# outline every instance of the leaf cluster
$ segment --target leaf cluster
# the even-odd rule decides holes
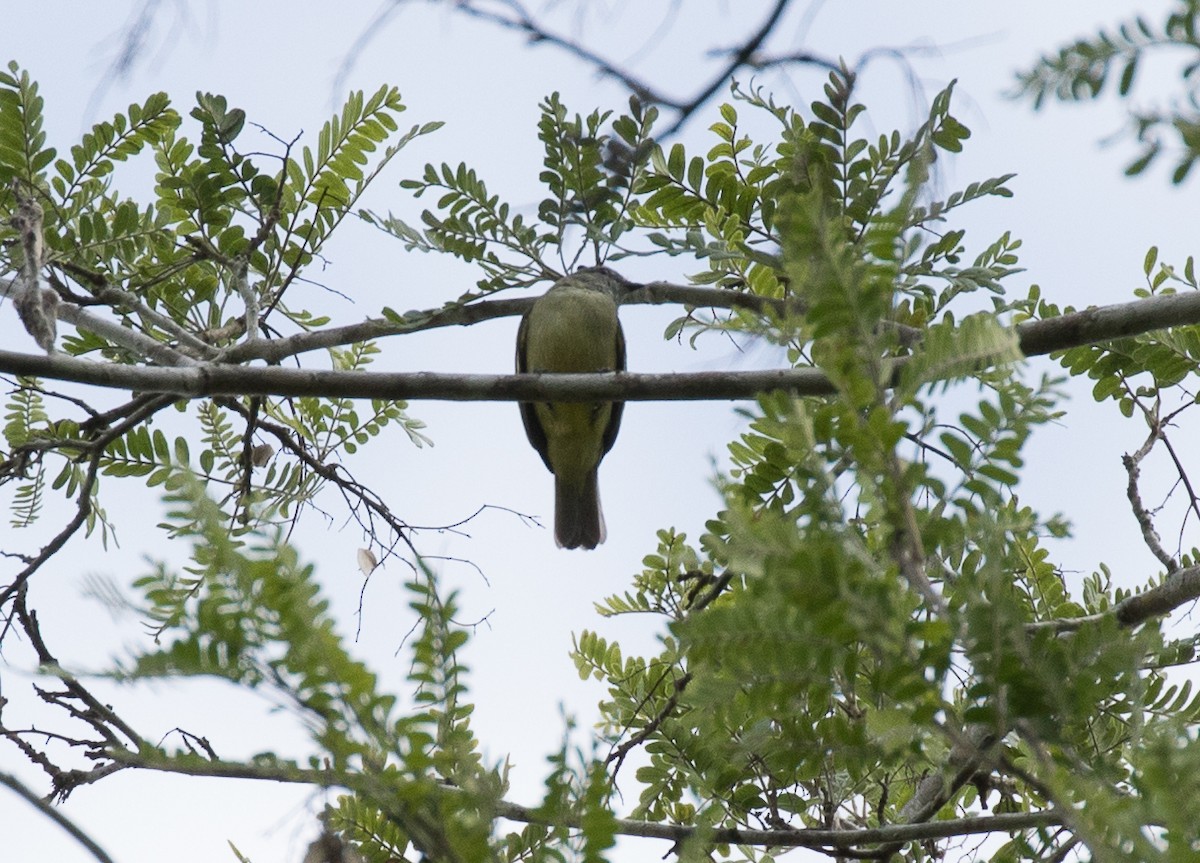
[[[1152,667],[1157,657],[1190,656],[1187,641],[1164,645],[1155,626],[1130,634],[1107,612],[1122,596],[1100,575],[1072,590],[1044,541],[1069,531],[1061,517],[1043,517],[1016,497],[1026,445],[1034,431],[1059,417],[1057,379],[1030,386],[1017,374],[1020,351],[1005,314],[1029,315],[1030,305],[1006,299],[1004,281],[1017,271],[1019,242],[1005,234],[962,267],[963,233],[953,228],[929,241],[927,232],[960,205],[992,195],[1007,196],[1006,177],[975,184],[940,201],[927,197],[936,151],[955,151],[968,134],[949,112],[949,91],[912,139],[858,143],[849,134],[859,116],[850,81],[835,74],[810,119],[759,98],[781,121],[783,142],[774,151],[736,143],[733,111],[725,111],[716,158],[688,157],[680,145],[654,159],[641,216],[655,223],[661,248],[706,260],[715,283],[794,294],[804,301],[802,317],[768,322],[780,340],[827,372],[839,390],[835,399],[760,398],[747,431],[732,446],[724,506],[695,547],[667,532],[631,591],[606,600],[605,614],[661,614],[668,629],[657,655],[634,657],[598,634],[583,633],[574,652],[580,674],[600,677],[607,688],[602,727],[622,761],[635,741],[644,750],[637,815],[654,820],[747,827],[889,824],[904,819],[928,772],[943,770],[960,735],[981,733],[998,743],[998,811],[1025,812],[1096,798],[1101,812],[1124,791],[1151,737],[1189,725],[1195,699]],[[1149,374],[1173,388],[1196,367],[1183,329],[1136,340],[1148,346],[1109,374]],[[995,860],[1037,860],[1058,852],[1064,840],[1024,836],[1004,847]],[[1148,821],[1126,816],[1115,829],[1099,815],[1072,834],[1092,848],[1089,828],[1126,842]],[[955,787],[942,805],[961,815],[987,805],[989,778],[978,789]],[[981,290],[994,297],[991,312],[955,313],[963,297]],[[1191,277],[1148,261],[1151,291]],[[983,395],[950,415],[941,401],[970,387]],[[718,585],[715,594],[696,605],[697,584]],[[713,167],[740,152],[748,154],[735,169]],[[919,341],[906,341],[897,325],[921,329]],[[1071,786],[1067,777],[1081,771],[1096,779]],[[1111,355],[1119,344],[1074,351]],[[924,859],[914,846],[902,858]],[[1034,303],[1046,317],[1059,310]]]
[[[376,675],[348,652],[310,566],[300,563],[296,551],[276,533],[255,532],[239,540],[228,534],[219,506],[207,496],[204,484],[186,472],[178,472],[166,499],[173,533],[192,544],[192,565],[178,574],[163,562],[135,585],[148,602],[147,615],[159,623],[157,648],[139,652],[114,674],[125,680],[215,676],[249,689],[268,689],[310,733],[314,749],[308,760],[312,769],[326,770],[331,784],[354,788],[357,795],[343,797],[330,815],[330,826],[360,841],[375,856],[402,851],[410,841],[422,849],[478,860],[487,847],[490,823],[486,799],[496,799],[504,786],[500,773],[483,765],[471,727],[460,654],[468,635],[450,623],[455,612],[454,597],[441,597],[431,574],[425,573],[407,584],[419,630],[411,645],[412,707],[398,716],[396,697],[381,690]],[[162,766],[194,757],[190,752],[172,752],[140,753]],[[257,757],[263,765],[289,764],[294,760],[273,750]]]
[[[1188,90],[1183,98],[1173,99],[1166,106],[1130,108],[1127,133],[1139,144],[1140,153],[1124,170],[1128,176],[1140,175],[1163,155],[1174,159],[1170,182],[1180,184],[1187,178],[1200,155],[1200,117],[1197,113],[1194,93],[1200,65],[1200,39],[1197,34],[1200,4],[1193,0],[1178,0],[1160,25],[1141,13],[1111,28],[1101,29],[1093,36],[1079,39],[1039,59],[1036,64],[1018,75],[1015,97],[1029,99],[1035,108],[1043,107],[1048,98],[1066,103],[1093,100],[1110,91],[1123,101],[1134,98],[1139,70],[1150,64],[1153,54],[1183,58],[1178,75]]]
[[[23,200],[33,201],[44,214],[44,255],[38,266],[51,290],[113,327],[81,325],[61,343],[70,355],[98,354],[117,363],[215,361],[241,339],[317,330],[329,319],[291,304],[286,293],[308,278],[302,276],[378,174],[408,142],[437,128],[436,122],[401,132],[396,118],[405,108],[396,89],[384,86],[371,95],[352,93],[343,108],[320,129],[315,144],[296,147],[264,132],[276,152],[247,149],[245,114],[219,95],[199,93],[190,117],[199,129],[196,143],[180,134],[183,121],[161,92],[94,126],[62,159],[43,131],[43,101],[29,75],[14,63],[0,78],[0,270],[21,272],[25,250],[7,218]],[[52,487],[72,496],[88,475],[87,456],[104,477],[143,477],[150,487],[164,484],[175,466],[188,465],[227,490],[223,501],[231,532],[245,529],[240,520],[251,509],[267,520],[292,518],[329,479],[324,463],[348,455],[396,422],[418,446],[427,442],[420,421],[407,415],[403,403],[376,401],[366,413],[345,399],[199,401],[188,408],[202,433],[193,464],[182,435],[170,446],[148,423],[169,402],[136,395],[125,403],[87,409],[82,415],[62,399],[49,411],[35,380],[20,380],[9,397],[4,447],[0,451],[0,482],[16,482],[18,524],[31,525],[41,510],[49,463],[59,463]],[[152,156],[157,167],[153,204],[143,205],[120,196],[115,187],[116,165],[145,154]],[[365,368],[378,349],[368,342],[328,351],[331,367],[347,371]],[[87,503],[89,529],[104,513],[95,500]]]
[[[597,265],[619,249],[622,236],[634,226],[631,213],[653,143],[651,133],[658,112],[633,98],[629,113],[614,118],[611,112],[594,111],[586,117],[571,115],[556,93],[542,102],[537,134],[545,153],[539,178],[547,192],[538,204],[536,223],[491,192],[477,173],[466,165],[427,165],[422,177],[401,183],[418,197],[433,189],[440,193],[436,211],[423,211],[424,232],[418,232],[393,216],[367,215],[371,221],[404,241],[408,247],[446,252],[480,267],[485,275],[477,284],[481,293],[557,278],[574,267],[587,252]]]
[[[84,405],[20,380],[7,401],[0,480],[16,487],[14,525],[29,526],[43,508],[50,460],[61,468],[49,487],[75,498],[83,521],[101,520],[97,479],[137,477],[166,491],[168,534],[189,541],[192,561],[181,572],[163,562],[136,584],[158,641],[115,672],[125,680],[211,675],[274,696],[310,733],[309,766],[348,792],[326,815],[327,826],[379,863],[417,851],[429,859],[602,860],[610,853],[622,765],[636,762],[634,818],[697,829],[683,856],[757,854],[704,843],[710,828],[873,827],[980,814],[994,786],[1000,811],[1061,816],[1061,831],[1022,831],[993,856],[998,861],[1061,859],[1073,842],[1115,858],[1119,848],[1155,860],[1160,844],[1190,847],[1196,828],[1168,791],[1195,762],[1200,698],[1168,672],[1195,659],[1195,638],[1167,639],[1152,622],[1132,630],[1111,613],[1124,598],[1103,566],[1076,585],[1055,562],[1053,542],[1070,533],[1062,517],[1043,515],[1018,497],[1028,440],[1059,415],[1059,380],[1025,381],[1014,322],[1062,313],[1036,290],[1011,299],[1021,241],[1008,232],[977,247],[954,222],[963,206],[1010,195],[1005,174],[942,195],[937,163],[970,140],[945,89],[915,131],[877,134],[847,68],[831,73],[819,99],[801,109],[737,87],[703,155],[653,142],[654,111],[634,100],[627,114],[572,114],[556,95],[543,101],[537,133],[544,152],[536,217],[504,202],[469,165],[429,165],[406,189],[439,197],[419,231],[393,216],[359,213],[412,249],[446,252],[480,269],[478,288],[453,302],[557,277],[578,265],[650,253],[699,262],[691,280],[785,302],[720,318],[689,312],[667,331],[722,329],[782,345],[791,364],[820,367],[836,390],[831,398],[759,397],[718,481],[724,502],[696,542],[665,529],[627,590],[598,604],[601,616],[656,615],[663,626],[658,650],[639,657],[597,631],[580,632],[572,655],[580,676],[603,682],[600,733],[608,758],[563,743],[550,759],[542,804],[526,812],[502,801],[507,773],[480,757],[461,655],[468,640],[431,573],[414,562],[408,704],[380,689],[376,675],[348,651],[311,570],[282,537],[281,526],[329,482],[405,540],[409,530],[339,464],[396,422],[417,446],[427,441],[402,404],[333,398],[208,400],[178,409],[201,429],[198,439],[149,424],[172,400],[140,395],[108,409]],[[259,337],[318,331],[328,320],[291,299],[370,183],[402,146],[437,124],[398,133],[399,93],[354,94],[308,148],[275,139],[272,155],[245,148],[246,116],[220,96],[199,94],[189,118],[200,126],[198,144],[180,135],[183,121],[159,95],[94,128],[66,161],[45,145],[37,87],[15,66],[0,81],[0,171],[15,184],[0,193],[5,214],[35,198],[46,213],[44,279],[65,299],[98,307],[137,338],[84,326],[63,347],[120,362],[220,362],[251,355]],[[1191,328],[1064,351],[1066,370],[1095,379],[1095,395],[1147,420],[1154,446],[1175,417],[1161,403],[1185,387],[1200,359]],[[114,164],[148,150],[158,165],[155,203],[141,207],[112,191]],[[1191,260],[1178,272],[1150,252],[1143,296],[1197,286]],[[1093,92],[1123,46],[1142,51],[1144,28],[1092,54]],[[326,352],[334,369],[365,369],[378,351],[369,341]],[[853,854],[923,861],[940,849],[918,844],[855,849]],[[158,746],[136,754],[156,766],[195,768],[201,756]],[[8,232],[0,265],[20,273],[26,248]],[[270,752],[248,767],[297,770],[294,754]],[[748,111],[777,131],[770,140],[746,132]],[[527,826],[496,836],[496,819],[519,814]],[[970,772],[958,760],[965,741],[976,741]],[[1136,515],[1153,535],[1153,518],[1131,493]],[[1171,574],[1200,555],[1163,561]],[[930,777],[942,775],[941,791],[927,800]]]

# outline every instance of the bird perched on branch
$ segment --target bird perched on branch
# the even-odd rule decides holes
[[[636,287],[606,266],[578,270],[555,283],[522,318],[518,334],[516,365],[518,373],[624,371],[626,364],[625,339],[617,316],[617,296]],[[555,537],[559,547],[593,549],[607,537],[600,504],[597,480],[598,466],[617,438],[624,402],[539,402],[519,404],[527,437],[555,478]]]

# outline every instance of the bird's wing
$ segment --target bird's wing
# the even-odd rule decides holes
[[[618,433],[624,406],[624,402],[612,402],[608,423],[605,429],[602,441],[602,454],[606,454],[614,444]],[[626,348],[623,330],[618,320],[617,327],[617,351],[615,371],[626,371]]]
[[[534,404],[529,402],[519,402],[518,406],[528,440],[541,457],[548,470],[553,471],[548,455],[548,446],[545,432],[538,418]],[[524,350],[528,327],[529,315],[528,311],[521,319],[518,333],[516,355],[516,368],[518,373],[528,373],[528,365]]]

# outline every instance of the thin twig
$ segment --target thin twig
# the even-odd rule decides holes
[[[91,494],[97,481],[99,465],[104,449],[110,442],[173,402],[173,398],[159,395],[138,401],[138,406],[127,415],[124,420],[93,440],[86,440],[71,443],[90,453],[86,472],[78,490],[75,514],[65,527],[48,543],[30,561],[0,593],[0,608],[21,590],[30,577],[64,546],[69,539],[85,524],[92,512]]]
[[[1121,459],[1128,475],[1126,493],[1146,546],[1170,573],[1179,569],[1179,563],[1163,549],[1151,515],[1143,504],[1138,485],[1141,461],[1147,456],[1161,436],[1161,428],[1155,419],[1151,419],[1152,427],[1149,435],[1143,445],[1131,455],[1126,453]]]
[[[384,549],[386,558],[394,546],[387,546],[378,539],[373,517],[379,517],[416,558],[420,556],[411,540],[412,528],[394,515],[384,501],[375,493],[358,481],[340,464],[327,464],[312,454],[302,441],[289,428],[259,417],[257,410],[247,408],[233,399],[217,399],[218,404],[237,413],[255,427],[275,437],[283,449],[293,454],[309,469],[338,488],[359,525],[367,535]],[[365,508],[368,514],[366,521],[359,514],[360,508]]]
[[[90,712],[83,718],[113,745],[119,745],[116,737],[110,730],[116,728],[136,747],[144,746],[144,742],[140,735],[108,706],[91,694],[73,677],[64,670],[57,660],[49,651],[42,637],[36,612],[28,609],[24,602],[24,590],[14,601],[14,610],[38,656],[39,664],[46,669],[53,669],[56,678],[65,688],[68,694],[85,704]]]
[[[644,726],[619,745],[614,748],[605,759],[605,765],[613,764],[613,776],[616,776],[629,753],[637,746],[649,739],[675,711],[680,697],[694,676],[688,671],[673,681],[673,691],[661,708]],[[659,686],[670,674],[674,666],[667,668],[635,710],[639,711],[657,691]]]

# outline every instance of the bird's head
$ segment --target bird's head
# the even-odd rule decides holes
[[[578,269],[564,278],[558,284],[569,283],[576,286],[607,293],[619,300],[622,295],[636,289],[641,286],[626,279],[614,270],[605,266],[596,266]]]

